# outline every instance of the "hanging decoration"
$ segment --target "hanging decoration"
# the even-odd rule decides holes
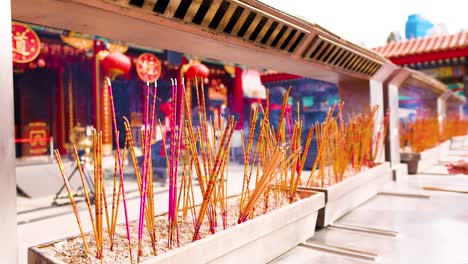
[[[195,63],[190,66],[189,67],[185,73],[185,77],[190,80],[196,77],[207,78],[209,75],[209,69],[203,64],[199,63]]]
[[[160,61],[154,54],[150,53],[143,53],[137,58],[136,63],[135,62],[136,66],[137,73],[140,79],[145,82],[154,83],[160,77],[161,73],[161,63]]]
[[[230,77],[234,77],[235,75],[235,68],[237,68],[233,65],[225,64],[224,66],[224,70],[230,75],[232,76]]]
[[[130,71],[131,67],[131,61],[129,57],[121,53],[115,52],[104,57],[104,58],[101,62],[101,64],[106,74],[111,80],[115,79],[118,75],[125,74],[126,74]]]
[[[108,82],[104,82],[104,86],[102,92],[100,104],[102,104],[100,110],[101,111],[100,116],[101,127],[100,128],[102,132],[103,154],[107,155],[111,154],[112,150],[112,129],[111,114],[110,95],[108,87]],[[131,67],[131,61],[129,57],[121,53],[117,52],[112,53],[105,55],[108,51],[104,50],[98,53],[97,56],[99,56],[99,53],[104,56],[100,62],[104,71],[106,77],[113,81],[118,75],[125,75],[130,71]]]
[[[60,35],[61,40],[67,44],[71,46],[80,50],[90,50],[93,48],[94,42],[92,39],[79,37],[75,36],[75,35],[72,31],[68,36],[62,35]]]
[[[79,50],[92,50],[94,45],[94,39],[90,36],[85,34],[81,34],[76,32],[68,32],[68,35],[61,34],[60,37],[62,41],[70,46],[75,48]],[[123,54],[128,50],[128,46],[120,43],[110,43],[106,38],[101,40],[106,43],[107,48],[110,53],[118,52]]]
[[[41,45],[40,40],[35,31],[31,29],[28,25],[16,22],[12,22],[12,38],[13,58],[13,62],[18,63],[28,63],[36,59],[40,52]]]
[[[192,97],[192,82],[197,82],[197,78],[199,80],[204,80],[201,82],[206,83],[208,83],[208,78],[210,71],[207,66],[201,63],[197,60],[193,60],[188,63],[189,64],[184,64],[181,68],[181,77],[185,77],[185,87],[189,87],[186,91],[187,97],[190,98]],[[190,109],[188,114],[191,114],[192,104],[191,105],[191,100],[187,100],[187,105],[188,109]]]
[[[251,69],[247,69],[242,72],[242,83],[244,95],[244,97],[251,98],[265,99],[266,97],[266,89],[264,85],[262,84],[259,71]]]

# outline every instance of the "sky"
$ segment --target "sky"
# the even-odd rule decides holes
[[[370,48],[384,45],[389,34],[393,31],[399,31],[403,39],[405,34],[405,25],[408,15],[417,13],[435,24],[443,23],[447,26],[449,33],[454,33],[464,29],[468,30],[468,0],[347,0],[259,0],[264,3],[292,15],[300,17],[310,22],[318,24],[330,31],[347,40]]]

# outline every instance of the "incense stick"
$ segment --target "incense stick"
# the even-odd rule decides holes
[[[84,173],[79,157],[77,149],[75,145],[73,145],[74,154],[77,165],[79,171],[80,177],[82,184],[86,202],[92,226],[94,236],[96,237],[96,229],[93,216],[92,209],[91,201],[90,200],[88,187],[85,178]]]
[[[131,239],[129,223],[128,218],[128,213],[127,206],[125,189],[123,172],[120,168],[123,168],[122,163],[123,163],[122,159],[120,155],[120,148],[118,134],[117,132],[118,130],[117,126],[115,109],[114,102],[113,93],[110,79],[108,78],[107,77],[109,91],[111,108],[112,112],[114,131],[116,145],[117,159],[118,157],[120,179],[122,192],[122,197],[124,209],[126,229],[127,233],[128,246],[129,248],[130,262],[132,262]]]
[[[89,247],[83,230],[81,221],[71,189],[67,178],[65,175],[65,171],[61,157],[61,156],[58,150],[55,150],[54,152],[56,159],[57,162],[59,166],[61,176],[67,191],[74,212],[83,242],[85,249],[86,253],[89,253]]]

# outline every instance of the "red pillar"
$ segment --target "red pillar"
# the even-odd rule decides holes
[[[107,54],[104,43],[97,39],[94,43],[94,53],[92,70],[93,90],[93,98],[94,104],[93,108],[94,112],[94,126],[98,132],[101,131],[102,133],[103,155],[110,155],[112,151],[113,145],[112,147],[113,138],[111,113],[107,83],[105,78],[106,76],[101,73],[100,61]]]
[[[94,102],[93,106],[94,118],[93,116],[94,126],[98,131],[101,130],[101,122],[100,118],[101,108],[101,96],[100,92],[102,79],[101,78],[100,73],[99,58],[96,57],[100,51],[105,49],[104,45],[102,41],[96,40],[98,41],[94,41],[93,52],[94,53],[92,67],[92,76],[93,102]]]
[[[57,136],[56,140],[59,151],[63,154],[66,153],[65,143],[67,139],[66,138],[65,119],[64,114],[65,116],[64,101],[63,80],[63,76],[64,70],[63,66],[58,66],[56,72],[57,76],[56,83],[56,106],[57,104],[56,112],[56,116]]]

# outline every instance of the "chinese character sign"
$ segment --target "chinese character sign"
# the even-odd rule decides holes
[[[25,130],[23,132],[23,137],[25,142],[22,146],[22,152],[24,156],[32,156],[43,155],[47,154],[48,149],[49,131],[49,127],[48,123],[44,122],[31,122],[25,126]]]
[[[13,58],[14,63],[27,63],[32,61],[37,58],[40,52],[40,40],[36,33],[28,26],[22,23],[12,22],[12,36]]]
[[[148,81],[151,83],[155,82],[159,77],[161,73],[161,64],[158,58],[154,55],[150,53],[142,53],[138,58],[136,62],[136,67],[137,73],[140,79],[145,82]]]

